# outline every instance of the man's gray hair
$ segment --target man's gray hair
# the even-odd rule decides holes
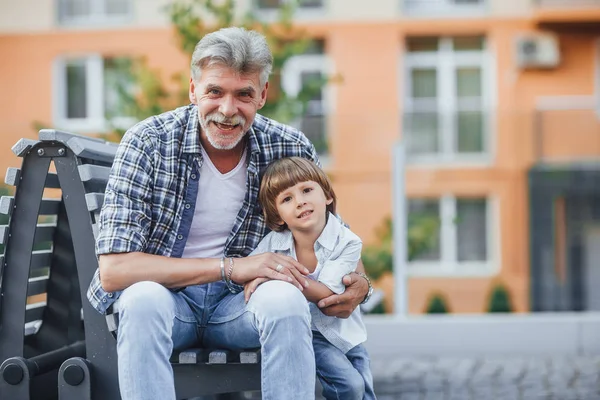
[[[265,37],[258,32],[238,27],[230,27],[221,29],[206,35],[198,42],[192,55],[191,68],[192,79],[197,82],[200,78],[202,69],[214,65],[221,65],[231,68],[241,74],[259,73],[261,88],[265,85],[272,70],[273,58]]]

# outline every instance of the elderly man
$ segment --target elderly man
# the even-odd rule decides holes
[[[119,311],[119,326],[117,334],[118,372],[122,399],[175,399],[173,372],[168,360],[173,350],[197,346],[234,349],[262,348],[262,391],[264,399],[314,399],[315,360],[311,338],[310,311],[301,290],[308,284],[307,270],[293,258],[271,253],[248,256],[267,232],[257,201],[261,173],[271,160],[291,156],[300,156],[318,162],[314,147],[301,132],[256,113],[266,102],[272,57],[265,38],[259,33],[238,28],[226,28],[205,36],[197,45],[192,57],[189,93],[191,104],[140,122],[126,133],[117,151],[106,192],[97,241],[99,267],[88,291],[88,299],[99,312],[104,313],[112,306]],[[325,298],[319,305],[327,315],[346,317],[367,296],[369,284],[359,273],[345,277],[346,293]],[[247,305],[240,286],[259,277],[270,279],[258,287]]]

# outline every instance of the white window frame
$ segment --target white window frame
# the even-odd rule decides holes
[[[489,196],[459,196],[445,195],[435,200],[439,200],[440,214],[440,259],[428,261],[411,261],[407,263],[407,272],[409,276],[416,277],[488,277],[498,274],[500,267],[500,243],[499,204],[496,198]],[[456,223],[457,211],[457,199],[474,198],[486,200],[486,231],[487,261],[459,261],[457,251],[457,227]]]
[[[56,12],[58,24],[64,27],[86,27],[91,26],[121,25],[131,21],[133,16],[133,0],[121,0],[128,4],[128,13],[121,15],[109,15],[106,11],[106,0],[91,0],[91,10],[89,15],[76,17],[69,17],[61,15],[61,4],[64,0],[57,0],[56,5]]]
[[[466,17],[480,17],[486,14],[489,8],[489,0],[481,0],[479,4],[458,4],[453,0],[400,0],[402,9],[407,16],[414,17],[430,17],[431,15],[440,16],[445,18]]]
[[[104,74],[104,57],[99,54],[79,54],[70,56],[58,57],[55,61],[53,67],[53,125],[62,130],[85,134],[107,132],[111,127],[125,128],[129,127],[135,123],[135,117],[114,117],[108,122],[105,117]],[[86,118],[67,118],[67,97],[66,66],[73,62],[80,62],[86,66]]]
[[[447,164],[463,164],[476,166],[489,165],[493,158],[494,122],[494,115],[493,86],[495,82],[492,66],[493,62],[485,37],[482,50],[460,51],[453,50],[452,37],[439,37],[438,51],[432,52],[405,52],[403,61],[405,82],[402,94],[404,102],[403,118],[412,113],[420,111],[417,106],[419,101],[412,98],[412,86],[411,71],[416,68],[426,68],[435,70],[437,75],[437,90],[436,105],[439,118],[438,131],[440,149],[437,153],[419,154],[407,154],[407,163],[419,165],[436,166]],[[481,107],[475,101],[471,104],[474,110],[481,108],[484,118],[483,146],[485,151],[474,153],[459,153],[454,151],[454,141],[458,138],[455,122],[453,118],[457,117],[459,109],[456,100],[456,70],[461,67],[469,68],[474,67],[481,69],[482,82]],[[463,100],[463,104],[469,105],[469,100]]]
[[[322,7],[312,7],[306,8],[299,5],[294,12],[293,19],[296,21],[306,21],[321,20],[329,18],[328,16],[329,4],[329,0],[322,0]],[[251,0],[251,7],[253,11],[260,20],[264,22],[273,23],[278,21],[279,9],[269,9],[259,8],[257,0]],[[283,3],[290,3],[296,0],[282,0]]]
[[[326,76],[330,76],[333,71],[332,63],[329,57],[324,54],[301,54],[289,58],[283,66],[281,72],[281,85],[288,96],[293,97],[297,96],[302,87],[302,83],[301,79],[302,73],[319,72]],[[331,101],[332,97],[330,85],[327,84],[322,87],[322,110],[325,118],[326,132],[328,143],[330,143],[329,138],[329,116],[333,112]],[[330,151],[319,155],[322,164],[326,164]],[[301,116],[289,124],[299,129],[301,120]]]

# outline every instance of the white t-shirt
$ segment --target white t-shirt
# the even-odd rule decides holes
[[[227,239],[233,227],[237,216],[242,206],[246,192],[247,167],[245,150],[237,166],[232,170],[224,174],[220,173],[210,159],[206,152],[202,149],[203,162],[200,170],[200,174],[197,199],[193,218],[188,237],[182,258],[222,258]]]

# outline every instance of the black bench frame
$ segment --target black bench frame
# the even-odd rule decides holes
[[[0,256],[0,368],[0,398],[37,399],[55,398],[56,388],[60,400],[119,399],[117,368],[116,342],[108,328],[106,319],[91,307],[86,297],[86,291],[98,265],[95,253],[95,223],[102,204],[104,190],[117,145],[110,142],[53,130],[41,130],[38,141],[23,139],[13,147],[13,152],[24,159],[21,170],[9,169],[6,183],[16,185],[15,197],[11,201],[9,227],[0,228],[0,242],[6,246],[4,259]],[[221,350],[191,349],[172,356],[177,398],[182,399],[209,394],[230,393],[260,389],[260,351],[237,353]],[[36,282],[28,278],[36,256],[32,249],[37,241],[54,239],[47,284],[47,302],[40,315],[33,317],[42,321],[38,331],[24,335],[27,292]],[[61,201],[53,200],[57,208],[57,227],[49,230],[37,224],[40,213],[50,200],[42,200],[44,188],[61,188]],[[26,351],[28,338],[33,342],[42,338],[54,315],[63,312],[63,326],[48,346],[40,345],[34,353]],[[57,173],[48,172],[52,162]],[[70,293],[65,299],[65,289]]]

